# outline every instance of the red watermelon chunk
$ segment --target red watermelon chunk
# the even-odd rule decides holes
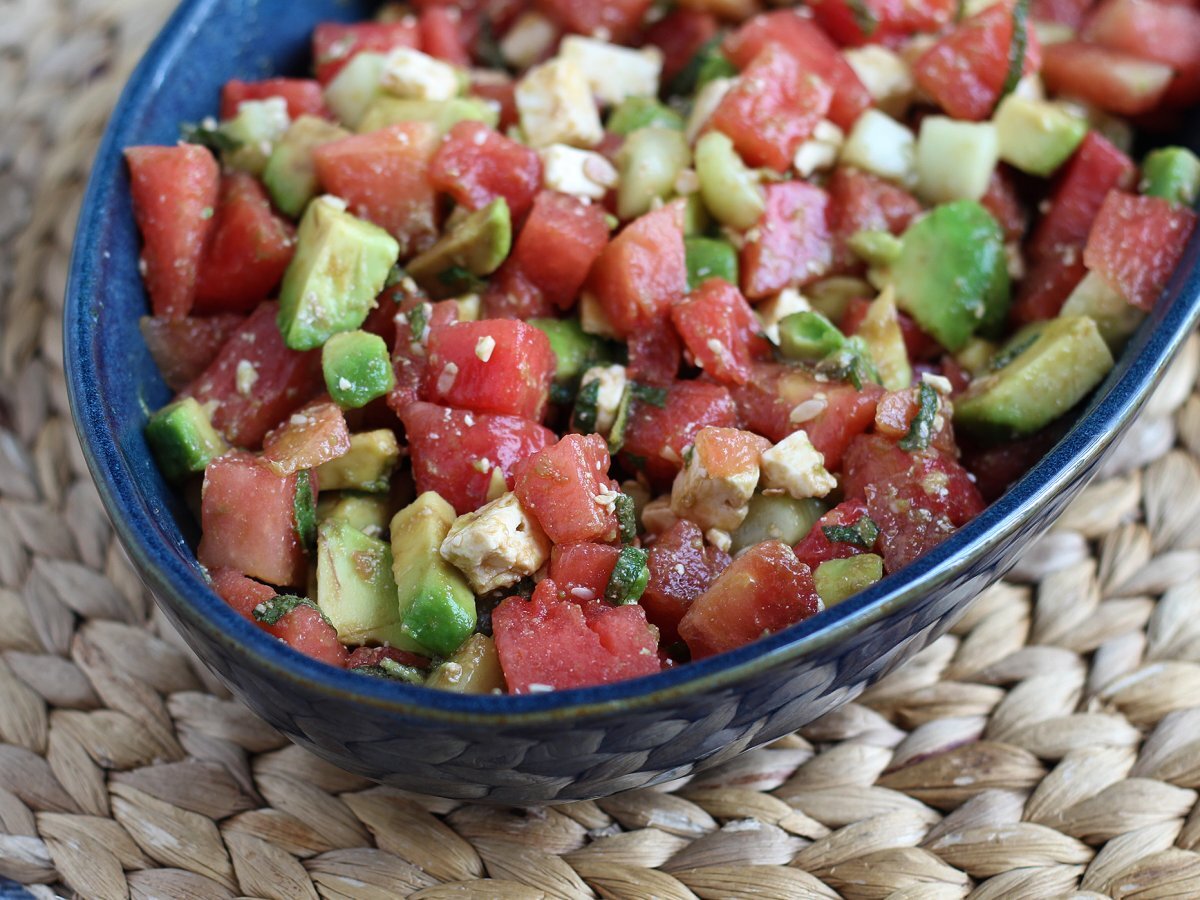
[[[470,68],[471,58],[464,41],[460,24],[462,19],[459,10],[440,6],[431,6],[422,11],[419,18],[419,27],[422,52],[462,68]]]
[[[518,462],[556,441],[555,432],[531,421],[510,416],[474,414],[416,401],[407,406],[400,415],[406,429],[413,474],[417,492],[435,491],[451,504],[459,515],[475,510],[487,502],[494,471],[498,469],[503,476],[506,489],[514,487],[514,473]]]
[[[172,147],[134,146],[124,151],[129,166],[134,213],[143,242],[141,257],[142,272],[154,315],[175,318],[187,317],[193,305],[199,268],[213,225],[213,214],[218,201],[219,168],[208,148],[193,144],[180,144]]]
[[[693,359],[715,381],[726,384],[744,384],[751,376],[751,361],[771,357],[771,346],[760,333],[760,326],[749,305],[737,288],[720,279],[713,278],[706,281],[680,302],[672,307],[671,318]]]
[[[307,573],[305,550],[297,533],[296,500],[299,475],[279,476],[253,454],[235,451],[212,461],[206,469],[202,494],[202,535],[197,554],[199,562],[209,569],[228,568],[277,586],[296,586],[304,583]]]
[[[652,0],[607,0],[600,2],[593,0],[536,0],[535,5],[539,10],[571,32],[598,37],[619,43],[626,41],[635,34],[652,4]]]
[[[1157,108],[1171,85],[1175,72],[1170,66],[1116,50],[1081,41],[1066,41],[1047,45],[1041,74],[1048,90],[1078,98],[1117,115],[1132,116],[1150,112]]]
[[[355,55],[364,51],[385,53],[398,47],[419,48],[420,36],[417,19],[410,15],[393,22],[364,22],[349,24],[326,22],[317,25],[313,33],[313,55],[316,77],[322,85],[328,84]]]
[[[847,0],[815,0],[810,6],[816,21],[831,37],[842,45],[857,46],[869,43],[880,43],[894,45],[917,33],[939,32],[953,19],[957,8],[956,0],[858,0],[852,3]]]
[[[208,367],[231,335],[245,320],[244,316],[229,314],[202,318],[195,317],[175,318],[144,316],[138,321],[140,330],[157,367],[165,382],[174,391],[182,390]]]
[[[736,425],[736,411],[728,389],[720,385],[699,381],[678,381],[669,388],[664,406],[660,407],[650,402],[635,400],[629,419],[621,454],[626,467],[634,471],[644,471],[651,480],[659,485],[668,484],[682,466],[683,454],[700,430],[708,425],[726,427]]]
[[[270,78],[264,80],[249,82],[233,78],[222,87],[220,105],[220,118],[225,121],[236,117],[241,103],[247,101],[259,101],[275,97],[283,98],[287,105],[288,116],[292,119],[305,115],[329,118],[330,114],[325,104],[321,84],[313,79],[282,78]]]
[[[700,528],[690,520],[680,519],[650,546],[648,564],[650,575],[647,586],[638,603],[646,609],[647,619],[660,630],[662,644],[671,644],[678,640],[678,625],[689,607],[730,563],[729,555],[715,547],[706,546]]]
[[[629,377],[642,384],[662,386],[668,386],[676,380],[682,361],[682,346],[678,333],[669,318],[662,318],[646,325],[627,338],[627,372]]]
[[[808,566],[798,561],[792,549],[779,541],[767,541],[752,547],[732,562],[689,607],[679,623],[679,634],[687,644],[694,659],[699,659],[739,647],[811,617],[820,610],[820,601],[815,589],[812,572]]]
[[[841,559],[867,552],[874,552],[874,546],[865,548],[851,542],[830,540],[823,529],[853,526],[868,514],[866,503],[858,496],[843,502],[827,512],[815,523],[809,533],[794,548],[797,558],[815,572],[821,563],[833,559]]]
[[[458,305],[453,299],[428,304],[419,297],[403,299],[398,311],[393,314],[393,345],[392,360],[395,383],[387,399],[388,406],[399,416],[408,405],[420,399],[420,391],[426,372],[428,336],[434,330],[457,321]]]
[[[561,597],[553,579],[545,578],[539,583],[530,601],[517,596],[507,598],[493,612],[492,619],[495,644],[510,693],[520,694],[604,684],[658,672],[661,666],[657,653],[658,635],[647,623],[644,610],[635,604],[611,608],[589,619],[579,604]]]
[[[558,544],[552,550],[549,576],[556,584],[560,597],[579,604],[583,608],[586,618],[591,619],[613,607],[603,599],[621,548],[612,545],[590,542]]]
[[[589,271],[609,241],[609,231],[603,206],[596,204],[587,204],[573,196],[552,191],[541,191],[535,196],[530,213],[515,242],[511,258],[504,268],[512,266],[553,305],[564,310],[573,306]],[[554,252],[547,252],[546,247],[554,247]]]
[[[608,477],[610,460],[605,440],[598,435],[567,434],[555,444],[539,451],[517,466],[514,490],[522,506],[534,515],[551,541],[557,544],[591,541],[612,542],[618,538],[618,524],[613,503],[613,483]]]
[[[430,177],[436,189],[448,194],[459,204],[471,210],[482,208],[502,196],[507,203],[513,222],[519,222],[528,211],[541,185],[542,175],[541,161],[536,152],[479,122],[463,121],[454,126],[444,139],[433,158],[430,169]]]
[[[350,433],[342,410],[326,397],[301,408],[265,436],[263,444],[263,461],[277,474],[286,476],[302,469],[313,469],[346,454],[350,449]]]
[[[767,297],[789,286],[802,285],[817,279],[828,271],[833,261],[833,238],[827,221],[829,197],[824,190],[806,182],[790,181],[766,186],[766,208],[758,224],[747,235],[740,257],[740,276],[742,290],[746,297],[754,300]]]
[[[690,63],[693,58],[717,33],[718,25],[715,15],[701,10],[678,7],[647,28],[643,37],[645,45],[658,47],[663,54],[662,82],[667,85]]]
[[[346,668],[378,667],[386,660],[402,665],[425,670],[431,668],[431,660],[425,656],[391,647],[371,647],[361,646],[352,651],[346,661]]]
[[[849,248],[847,242],[857,232],[865,230],[880,230],[899,235],[922,210],[920,203],[907,191],[876,176],[851,167],[839,166],[834,172],[827,185],[828,196],[828,219],[833,242],[833,266],[838,271],[850,271],[862,267],[857,257]]]

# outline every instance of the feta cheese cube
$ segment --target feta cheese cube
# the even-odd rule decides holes
[[[564,38],[560,46],[559,57],[574,62],[582,72],[593,95],[604,105],[615,105],[627,98],[635,96],[653,97],[658,94],[664,54],[657,48],[650,46],[639,49],[632,49],[594,38],[572,35]]]
[[[523,577],[533,575],[549,558],[550,543],[537,521],[525,512],[513,492],[507,492],[477,510],[458,517],[440,547],[442,557],[462,571],[475,591],[480,594],[514,585]]]
[[[815,127],[813,137],[800,145],[793,156],[793,166],[802,177],[809,177],[815,172],[833,167],[837,160],[845,138],[843,131],[836,125],[826,120],[821,120]]]
[[[543,184],[548,189],[592,200],[603,199],[608,190],[617,184],[618,174],[614,166],[601,154],[557,143],[538,151],[543,165]]]
[[[559,33],[559,27],[544,15],[535,11],[527,11],[518,17],[499,43],[499,50],[505,61],[518,69],[527,69],[539,61],[550,51]]]
[[[915,154],[915,140],[912,130],[876,109],[870,107],[859,117],[842,149],[841,163],[855,166],[883,178],[902,184],[911,184],[914,178]]]
[[[459,74],[455,67],[420,51],[406,47],[398,47],[387,55],[380,77],[380,85],[387,91],[397,97],[438,101],[444,101],[456,97],[460,91],[460,81]]]
[[[755,437],[734,429],[709,426],[700,431],[681,472],[677,475],[672,487],[671,510],[677,517],[689,519],[706,531],[713,529],[730,532],[736,529],[745,518],[760,476],[758,452],[744,452],[755,443],[742,438]],[[766,440],[758,438],[765,446]]]
[[[531,69],[518,83],[514,93],[522,130],[528,143],[536,149],[560,143],[583,147],[595,146],[603,137],[603,127],[587,81],[576,63],[560,57]]]
[[[699,137],[701,132],[726,95],[736,83],[735,78],[716,78],[705,84],[696,95],[686,124],[685,133],[689,145],[693,145]]]
[[[811,304],[796,288],[785,288],[773,297],[757,305],[754,310],[761,324],[765,336],[775,345],[780,344],[779,324],[786,316],[800,312],[811,311]]]
[[[806,432],[800,430],[793,433],[761,455],[762,484],[765,489],[776,489],[786,491],[792,498],[799,499],[825,496],[837,486],[836,478],[825,469],[823,453],[814,448]]]
[[[599,386],[597,397],[596,432],[603,435],[608,435],[614,423],[627,382],[626,368],[618,364],[608,366],[594,366],[585,371],[580,382],[580,389],[593,382],[598,382]]]
[[[868,91],[878,107],[890,115],[899,118],[904,116],[915,95],[915,83],[910,65],[905,59],[893,51],[878,44],[869,44],[861,47],[844,50],[844,57]]]

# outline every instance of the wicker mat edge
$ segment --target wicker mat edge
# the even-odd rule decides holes
[[[72,228],[86,167],[119,87],[171,5],[161,0],[10,0],[0,21],[0,807],[0,875],[44,897],[491,898],[903,898],[1200,897],[1200,394],[1195,393],[1200,344],[1194,339],[1106,470],[1004,583],[986,592],[950,634],[846,707],[803,730],[692,780],[597,801],[526,812],[476,807],[386,790],[330,767],[288,743],[228,697],[158,615],[114,540],[71,434],[62,375],[59,314]]]

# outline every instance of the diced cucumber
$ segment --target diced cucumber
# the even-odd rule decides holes
[[[211,460],[223,454],[229,449],[227,443],[212,425],[208,415],[195,398],[188,397],[174,402],[161,409],[150,418],[145,429],[145,436],[164,475],[171,481],[179,481],[191,474],[203,472]]]
[[[332,399],[344,409],[357,409],[390,391],[395,382],[389,349],[380,336],[357,330],[333,335],[322,347],[322,368],[327,389]]]
[[[366,51],[355,54],[325,88],[324,97],[326,104],[335,114],[339,122],[352,129],[357,128],[372,101],[382,93],[380,81],[385,65],[386,58],[384,54]]]
[[[769,540],[778,540],[793,546],[804,538],[827,509],[826,504],[816,498],[796,499],[786,495],[765,495],[757,492],[750,500],[746,517],[731,536],[731,552],[736,554],[747,548]]]
[[[765,209],[765,198],[757,173],[746,166],[734,148],[732,141],[725,135],[715,131],[704,135],[697,144],[695,150],[695,165],[700,184],[700,193],[706,207],[721,224],[742,231],[752,228],[759,220]]]
[[[280,140],[288,129],[290,122],[286,102],[283,98],[273,97],[262,100],[249,100],[240,102],[236,117],[220,124],[220,131],[227,138],[238,145],[236,150],[221,156],[225,165],[257,176],[261,176],[272,153],[275,143]]]
[[[943,203],[959,200],[979,200],[985,194],[991,177],[999,160],[1000,147],[996,127],[988,122],[977,123],[957,120],[944,116],[927,116],[922,120],[916,151],[917,190],[919,195],[929,203]]]
[[[1041,100],[1025,99],[1014,94],[1004,98],[993,117],[998,140],[999,155],[1002,160],[1029,174],[1046,177],[1054,173],[1074,152],[1087,133],[1088,127],[1086,120],[1060,105]]]
[[[842,147],[841,162],[846,165],[855,166],[880,177],[904,185],[911,185],[914,175],[914,136],[908,128],[877,109],[869,108],[859,116]]]
[[[471,694],[488,694],[504,691],[505,681],[493,640],[486,635],[477,633],[472,635],[450,657],[436,667],[425,683],[427,687],[458,693]]]
[[[973,382],[969,388],[955,400],[955,425],[982,439],[1001,440],[1028,435],[1038,431],[1065,413],[1085,397],[1105,376],[1113,366],[1113,358],[1094,321],[1085,316],[1061,316],[1046,323],[1027,346],[1020,332],[1009,343],[1021,351],[998,370]]]
[[[693,290],[709,278],[720,278],[733,285],[738,285],[738,255],[732,245],[723,240],[703,237],[688,237],[684,240],[689,291]]]
[[[623,100],[612,112],[606,124],[606,130],[614,134],[625,136],[646,127],[660,127],[683,131],[685,122],[679,113],[655,99],[648,97],[634,96]]]
[[[1123,296],[1097,273],[1089,272],[1068,297],[1060,311],[1061,316],[1086,316],[1093,320],[1105,341],[1114,352],[1120,349],[1145,318],[1146,313],[1127,302]]]
[[[883,558],[870,552],[840,559],[826,560],[818,566],[814,575],[816,589],[826,608],[834,606],[882,579],[883,575]]]
[[[446,134],[454,125],[464,121],[479,121],[495,129],[499,123],[499,115],[495,108],[478,98],[456,98],[444,101],[401,99],[381,94],[371,101],[355,129],[360,133],[369,133],[396,124],[409,121],[425,121],[433,123],[440,134]]]
[[[634,132],[627,137],[616,157],[616,163],[620,176],[617,188],[617,213],[622,220],[630,220],[648,212],[656,202],[673,196],[675,183],[681,171],[691,163],[691,154],[682,131],[660,127],[647,127]]]
[[[339,126],[315,116],[303,115],[293,122],[274,149],[263,173],[263,181],[271,196],[272,202],[282,211],[291,217],[298,217],[319,189],[313,153],[316,147],[347,137],[350,133]]]
[[[389,490],[391,473],[399,460],[399,446],[394,433],[389,429],[380,429],[375,431],[355,433],[350,437],[350,450],[342,456],[318,467],[317,472],[318,483],[322,491],[349,489],[375,493],[385,493]]]
[[[1142,166],[1142,177],[1138,188],[1142,194],[1160,197],[1169,201],[1189,206],[1193,205],[1200,194],[1200,159],[1188,148],[1173,146],[1154,150],[1145,157]]]
[[[404,636],[434,654],[447,656],[455,652],[474,631],[476,623],[475,596],[463,575],[440,555],[439,549],[456,517],[453,508],[435,492],[426,492],[394,516],[391,523],[392,574],[398,589],[398,608]]]

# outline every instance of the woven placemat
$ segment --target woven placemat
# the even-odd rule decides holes
[[[113,538],[81,460],[70,426],[62,377],[59,315],[71,234],[88,160],[121,83],[170,5],[162,0],[8,0],[0,4],[0,897],[24,884],[37,896],[208,898],[227,897],[731,898],[1200,897],[1200,395],[1194,393],[1200,348],[1194,340],[1112,463],[1005,583],[987,591],[953,632],[850,705],[796,734],[688,781],[602,800],[524,812],[408,796],[333,769],[288,743],[227,696],[160,618]]]

